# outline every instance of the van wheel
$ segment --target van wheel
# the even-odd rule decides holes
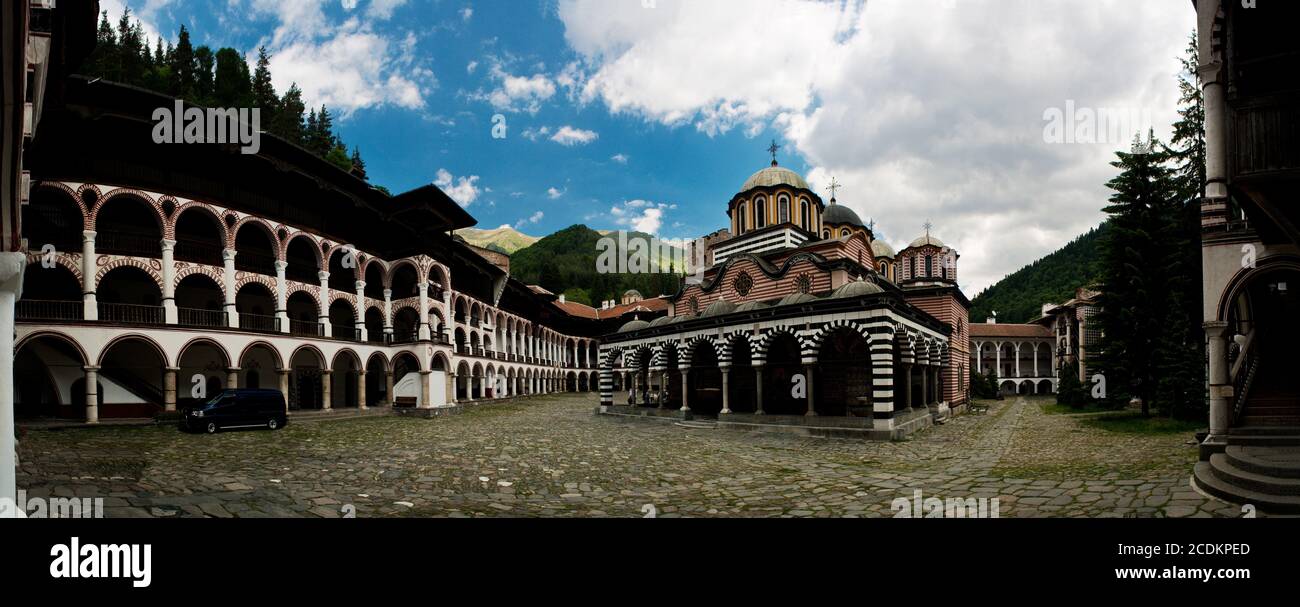
[[[214,434],[217,432],[218,428],[215,422],[209,422],[205,429],[208,434]]]
[[[273,431],[278,429],[279,425],[277,418],[272,418],[268,421],[267,426],[268,428]]]

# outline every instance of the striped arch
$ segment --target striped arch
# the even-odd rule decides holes
[[[228,246],[233,249],[236,244],[238,233],[248,224],[257,224],[264,228],[271,244],[272,248],[278,255],[277,261],[285,261],[282,244],[280,241],[277,228],[268,221],[259,217],[248,215],[239,219],[229,231],[229,236],[230,240]]]
[[[358,274],[363,281],[372,264],[376,264],[380,267],[380,271],[382,279],[382,286],[386,289],[390,287],[389,280],[389,267],[387,263],[378,257],[374,256],[366,256],[359,265]]]
[[[221,269],[210,266],[198,264],[187,264],[175,272],[173,287],[178,287],[184,279],[196,274],[201,274],[213,280],[218,288],[224,288],[225,282],[224,272]]]
[[[807,346],[808,350],[814,358],[820,359],[822,348],[829,336],[838,331],[843,330],[851,331],[863,337],[869,348],[873,342],[873,336],[866,327],[860,324],[841,319],[826,324],[811,337]],[[814,362],[806,359],[805,362]]]
[[[279,256],[280,260],[287,260],[287,250],[291,243],[297,239],[304,238],[310,243],[316,257],[317,271],[324,271],[326,268],[321,246],[321,241],[311,233],[306,231],[299,230],[290,233],[279,246]]]
[[[130,188],[117,188],[99,197],[89,215],[89,220],[92,225],[96,224],[99,212],[105,204],[115,198],[122,196],[131,196],[139,198],[145,202],[153,211],[161,232],[165,234],[168,226],[167,220],[163,215],[158,201],[150,194],[141,190]]]
[[[699,336],[690,340],[686,343],[684,355],[679,354],[678,361],[679,368],[683,369],[690,368],[693,364],[693,358],[697,348],[702,346],[706,346],[713,349],[715,356],[718,354],[718,348],[716,343],[712,337],[704,336]]]
[[[384,288],[392,288],[391,279],[403,266],[410,266],[414,272],[418,280],[425,275],[417,262],[411,258],[406,258],[394,261],[388,263],[385,279],[386,283]]]
[[[70,271],[75,277],[80,284],[84,282],[81,265],[81,253],[60,252],[54,256],[54,264]],[[27,266],[42,265],[44,255],[39,251],[30,251],[26,253]]]
[[[173,198],[165,196],[160,198],[158,204],[161,212],[162,202],[166,200],[174,201],[177,205],[171,216],[164,225],[164,238],[175,239],[175,230],[180,218],[185,212],[196,209],[209,215],[219,227],[221,242],[225,243],[227,248],[233,248],[233,243],[222,213],[207,203],[193,202],[180,203]]]
[[[894,341],[896,345],[900,363],[905,364],[914,364],[916,360],[915,338],[901,326],[895,329]]]
[[[95,284],[100,284],[105,276],[114,270],[124,267],[132,267],[142,270],[152,278],[158,287],[160,293],[166,292],[161,275],[161,260],[147,260],[131,257],[118,257],[100,256],[100,261],[110,258],[107,262],[102,264],[96,273]]]
[[[655,346],[652,351],[651,370],[662,371],[667,369],[669,352],[676,354],[679,362],[681,358],[680,351],[680,345],[674,341],[668,341]]]
[[[87,230],[91,229],[91,225],[89,213],[84,204],[81,192],[88,188],[92,189],[98,197],[98,190],[92,185],[84,183],[78,191],[73,191],[67,184],[60,182],[49,182],[43,181],[33,184],[32,190],[47,189],[57,191],[67,196],[77,206],[81,213],[83,221],[83,229]]]
[[[338,290],[330,290],[330,299],[329,303],[331,306],[340,299],[343,300],[355,309],[356,305],[356,294],[351,292]]]
[[[809,355],[809,348],[805,338],[796,331],[788,327],[775,327],[763,331],[762,335],[756,339],[751,339],[752,355],[755,364],[766,362],[771,344],[779,336],[784,334],[793,337],[800,346],[801,357],[806,360]]]
[[[301,283],[286,281],[285,298],[286,303],[294,294],[301,292],[308,294],[319,307],[321,302],[320,297],[320,290],[318,286]]]
[[[241,272],[236,272],[235,290],[237,294],[244,287],[250,284],[257,283],[267,288],[268,292],[274,296],[276,292],[276,285],[275,278],[255,272]]]
[[[730,366],[734,358],[734,344],[736,340],[742,339],[746,341],[752,356],[754,349],[754,343],[749,331],[745,330],[739,330],[726,333],[715,339],[718,349],[719,366]]]

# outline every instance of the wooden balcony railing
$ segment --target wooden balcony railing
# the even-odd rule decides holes
[[[80,301],[56,301],[22,300],[16,303],[16,317],[18,321],[79,321],[84,319],[84,303]]]
[[[219,310],[210,310],[183,308],[178,308],[178,325],[186,327],[220,328],[228,326],[228,322],[226,312]]]
[[[99,321],[135,324],[164,324],[163,306],[157,306],[111,303],[100,302],[98,306]]]

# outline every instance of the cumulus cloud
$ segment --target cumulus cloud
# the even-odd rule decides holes
[[[489,92],[475,95],[475,97],[485,99],[498,111],[537,113],[541,108],[542,104],[556,94],[556,85],[549,77],[541,73],[530,76],[519,76],[506,72],[499,64],[492,67],[491,75],[497,82],[497,88]]]
[[[537,224],[545,217],[544,212],[538,211],[526,218],[521,219],[515,224],[515,228],[517,229],[529,224]]]
[[[551,138],[552,141],[568,147],[579,145],[584,145],[592,142],[599,138],[598,133],[590,130],[579,129],[566,125],[559,128]]]
[[[629,157],[626,155],[621,153],[615,155],[611,157],[611,161],[621,164],[627,165],[629,161]]]
[[[655,123],[694,128],[710,136],[738,129],[750,136],[774,129],[809,167],[807,179],[821,192],[834,176],[843,186],[838,201],[877,221],[877,231],[898,248],[920,234],[925,220],[935,223],[934,234],[961,252],[961,277],[969,295],[1064,244],[1102,220],[1114,150],[1127,149],[1128,140],[1089,145],[1045,143],[1043,112],[1072,102],[1079,107],[1149,110],[1158,137],[1177,116],[1176,61],[1194,24],[1194,11],[1181,0],[1134,3],[1121,0],[1006,2],[1002,0],[888,0],[825,2],[798,0],[658,0],[655,10],[645,10],[637,3],[561,0],[558,6],[568,44],[581,58],[581,68],[566,76],[579,100]]]
[[[657,236],[664,222],[666,211],[676,209],[676,204],[658,203],[639,199],[624,202],[611,208],[609,213],[615,224],[629,229],[633,231],[642,232]]]
[[[375,21],[389,18],[406,0],[373,0],[362,17],[353,16],[339,24],[331,24],[324,13],[320,2],[308,0],[251,0],[249,7],[254,15],[271,15],[278,19],[279,24],[265,43],[272,55],[271,68],[276,89],[282,92],[295,83],[302,89],[304,99],[309,106],[327,105],[345,118],[358,109],[390,105],[410,109],[424,109],[426,94],[438,84],[433,72],[422,63],[416,49],[418,39],[413,32],[398,33],[380,32],[375,27]]]
[[[482,192],[477,184],[480,178],[476,175],[457,177],[447,170],[440,168],[437,172],[434,184],[442,190],[462,207],[467,207],[477,200]]]
[[[548,198],[552,200],[558,199],[563,196],[565,192],[561,190],[554,187],[550,187],[547,191]]]

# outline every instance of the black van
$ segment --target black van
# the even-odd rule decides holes
[[[246,428],[265,428],[275,430],[287,424],[286,406],[283,394],[277,390],[237,389],[239,390],[225,390],[205,403],[186,408],[182,414],[180,425],[183,430],[214,433],[221,429]]]

